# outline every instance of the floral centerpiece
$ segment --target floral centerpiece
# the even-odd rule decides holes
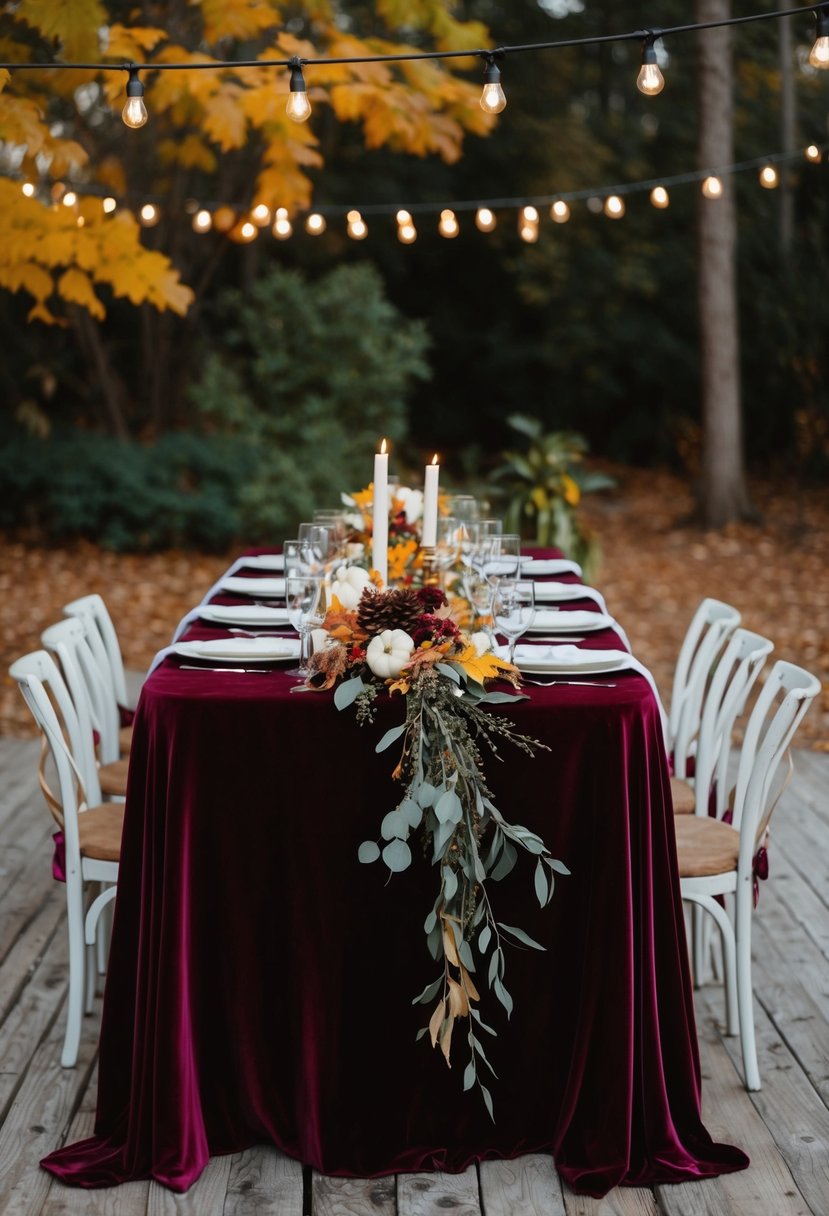
[[[393,485],[389,495],[388,562],[388,584],[416,582],[421,568],[420,540],[423,508],[423,490]],[[373,528],[372,512],[373,500],[373,485],[352,494],[342,493],[341,500],[350,513],[347,518],[349,529],[348,544],[361,547],[365,553],[370,553]]]
[[[345,572],[338,572],[318,647],[312,657],[307,687],[334,690],[334,703],[340,711],[354,705],[359,722],[372,721],[380,692],[405,699],[405,721],[387,730],[375,747],[378,753],[398,743],[402,749],[393,774],[402,784],[402,797],[380,822],[378,839],[363,842],[358,851],[359,860],[367,864],[381,859],[391,873],[404,872],[412,862],[411,838],[417,836],[439,874],[436,898],[423,923],[428,947],[440,973],[412,1003],[434,1004],[429,1021],[417,1037],[428,1035],[449,1063],[453,1034],[458,1023],[464,1024],[468,1046],[463,1089],[477,1085],[491,1117],[494,1107],[483,1070],[490,1069],[481,1034],[496,1034],[478,1012],[484,980],[509,1017],[514,1003],[505,983],[505,944],[544,949],[521,929],[496,920],[489,885],[507,876],[522,851],[535,858],[534,889],[542,907],[552,898],[556,873],[568,874],[566,865],[552,857],[542,839],[527,828],[509,823],[495,805],[482,768],[484,744],[496,755],[503,740],[530,754],[546,745],[518,733],[510,719],[491,713],[490,706],[520,699],[518,670],[492,652],[486,634],[466,635],[452,618],[442,589],[432,585],[378,590],[364,573],[360,594]],[[513,691],[488,689],[487,682],[495,678],[508,682]],[[346,606],[336,595],[339,585],[345,593]]]

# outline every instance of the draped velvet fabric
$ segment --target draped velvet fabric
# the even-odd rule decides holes
[[[69,1184],[93,1188],[149,1176],[178,1192],[193,1184],[210,1157],[267,1142],[326,1173],[362,1176],[435,1169],[460,1171],[476,1160],[548,1151],[573,1189],[598,1196],[615,1186],[700,1179],[747,1166],[741,1150],[713,1142],[700,1120],[700,1072],[677,871],[667,765],[656,703],[646,681],[637,674],[613,674],[614,687],[527,687],[528,700],[496,709],[549,747],[532,758],[504,744],[501,762],[487,754],[485,764],[497,804],[507,818],[536,830],[573,873],[558,880],[551,906],[538,909],[529,856],[491,890],[497,918],[524,927],[547,951],[509,950],[506,979],[516,1004],[510,1021],[482,983],[482,1015],[499,1033],[485,1042],[493,1068],[494,1124],[474,1091],[462,1093],[465,1042],[457,1036],[452,1071],[417,1033],[430,1013],[410,1001],[437,975],[421,928],[436,894],[436,874],[425,860],[387,882],[385,867],[357,862],[360,841],[378,838],[380,820],[402,795],[390,776],[396,752],[374,753],[382,732],[403,719],[400,699],[383,697],[373,726],[357,726],[353,711],[336,712],[331,694],[291,693],[295,681],[281,671],[233,675],[185,671],[172,656],[145,683],[134,724],[120,876],[101,1034],[97,1121],[93,1137],[50,1154],[43,1166]],[[590,646],[620,647],[615,632],[590,634]],[[224,635],[197,621],[189,639]]]

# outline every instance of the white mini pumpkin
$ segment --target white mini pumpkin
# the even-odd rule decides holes
[[[385,630],[370,640],[366,650],[366,661],[372,673],[382,679],[396,678],[410,659],[414,649],[414,642],[410,635],[401,629]]]
[[[348,567],[342,566],[335,572],[331,587],[331,591],[345,610],[352,610],[356,608],[364,589],[370,582],[367,571],[359,567],[354,566]]]

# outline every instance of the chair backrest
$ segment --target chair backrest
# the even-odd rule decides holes
[[[797,729],[809,706],[820,691],[820,682],[809,672],[791,663],[777,660],[769,674],[750,715],[740,755],[734,799],[733,823],[740,831],[739,872],[744,878],[750,874],[758,840],[765,831],[779,792],[778,778],[780,767]]]
[[[65,843],[67,881],[73,881],[81,873],[78,815],[90,802],[100,802],[100,792],[96,798],[86,786],[86,780],[77,761],[71,738],[78,725],[73,705],[53,658],[44,649],[20,657],[8,671],[18,684],[25,700],[43,734],[57,772],[58,780],[58,795]],[[78,799],[79,782],[83,788],[81,798],[86,794],[86,804]],[[64,731],[71,737],[68,745]]]
[[[716,658],[730,636],[740,623],[740,612],[733,607],[715,599],[706,598],[699,605],[685,635],[677,661],[673,683],[669,721],[669,741],[674,753],[674,772],[684,778],[689,746],[699,727],[705,691],[710,672]]]
[[[102,670],[90,644],[90,636],[99,636],[90,617],[70,617],[51,626],[42,633],[41,640],[45,648],[57,656],[73,702],[77,706],[80,700],[86,699],[90,720],[100,739],[100,759],[105,764],[119,759],[119,713],[108,671]]]
[[[98,639],[90,632],[90,645],[102,669],[108,670],[117,704],[127,706],[126,684],[123,660],[115,628],[102,597],[95,592],[64,605],[63,611],[68,616],[87,618],[93,622],[98,635]]]
[[[750,693],[773,647],[771,640],[739,627],[732,635],[715,666],[705,697],[697,741],[694,784],[696,796],[696,814],[703,816],[709,815],[709,797],[712,784],[716,789],[716,815],[721,818],[726,808],[728,795],[727,778],[734,724],[745,708]]]

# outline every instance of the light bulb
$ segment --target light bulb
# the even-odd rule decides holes
[[[564,200],[556,200],[552,205],[550,211],[551,218],[557,223],[564,223],[569,220],[571,212],[569,205]]]
[[[702,192],[705,197],[709,199],[714,200],[721,198],[723,191],[723,186],[719,177],[711,175],[704,180],[702,186]]]
[[[367,226],[362,219],[360,212],[354,208],[347,213],[347,234],[351,239],[360,240],[364,239],[367,235],[368,231]]]
[[[258,230],[256,225],[249,221],[245,221],[241,226],[239,232],[240,238],[245,242],[251,242],[258,236]]]
[[[653,36],[649,36],[643,41],[641,66],[636,81],[637,87],[644,95],[651,96],[658,95],[664,89],[665,83],[664,77],[659,67]]]
[[[507,104],[505,95],[500,82],[500,70],[492,58],[489,58],[484,73],[484,83],[479,105],[485,112],[494,114],[502,112]]]
[[[289,96],[286,106],[286,114],[293,121],[298,123],[306,121],[311,113],[311,106],[307,96],[306,87],[300,60],[296,58],[291,61],[291,71],[289,89]]]
[[[115,198],[109,196],[103,199],[103,209],[106,214],[111,214],[117,209],[117,202]]]
[[[77,194],[72,191],[68,191],[63,195],[62,202],[65,207],[73,207],[77,202]]]
[[[459,233],[459,225],[454,212],[450,208],[442,210],[438,227],[439,233],[444,237],[450,239],[456,237]]]
[[[410,244],[416,240],[417,234],[415,226],[410,222],[398,225],[398,238],[401,243]]]
[[[409,212],[403,209],[397,211],[396,219],[398,226],[412,223],[411,216]]]
[[[496,218],[493,212],[489,208],[481,207],[476,213],[476,225],[481,232],[490,232],[496,227]]]
[[[822,6],[816,12],[816,38],[809,55],[809,62],[812,67],[819,69],[829,69],[829,8]]]
[[[307,218],[305,222],[305,228],[308,233],[313,236],[320,235],[325,231],[326,223],[324,216],[318,213],[312,213]]]
[[[668,207],[670,201],[668,192],[666,188],[662,186],[655,186],[650,193],[650,201],[653,206],[658,209],[664,209]]]
[[[611,195],[605,200],[604,207],[605,214],[610,218],[617,219],[623,217],[625,213],[625,204],[622,198],[616,195]]]
[[[152,204],[144,204],[141,208],[139,214],[139,219],[142,226],[151,227],[158,223],[159,217],[159,210]]]
[[[274,237],[279,240],[287,240],[292,234],[293,230],[292,225],[288,217],[288,212],[286,208],[281,207],[276,210],[276,215],[272,230]]]
[[[253,208],[251,212],[251,221],[260,227],[266,226],[270,223],[271,213],[269,208],[265,203],[260,203]]]
[[[522,240],[528,243],[532,243],[538,240],[538,224],[526,221],[522,221],[519,226],[519,234]]]
[[[127,99],[122,111],[122,120],[128,127],[136,129],[141,127],[148,121],[148,114],[144,100],[144,84],[140,81],[137,68],[130,68],[126,92]]]
[[[84,227],[85,223],[85,218],[82,216],[78,216],[76,219],[76,224],[78,228]]]
[[[521,212],[523,220],[532,224],[537,224],[539,221],[539,214],[537,210],[533,205],[523,207],[522,212]]]
[[[777,187],[779,183],[779,176],[775,167],[771,165],[766,165],[761,170],[759,174],[759,181],[762,187],[769,189],[773,189]]]
[[[821,153],[819,148],[815,144],[811,144],[804,151],[805,158],[812,163],[819,163],[821,159]]]
[[[35,187],[33,183],[27,181],[22,184],[21,188],[22,192],[25,196],[30,198],[34,196],[35,192]]]
[[[205,209],[200,209],[193,217],[192,224],[193,230],[197,233],[202,234],[207,232],[211,229],[213,222],[212,217],[209,211]]]

